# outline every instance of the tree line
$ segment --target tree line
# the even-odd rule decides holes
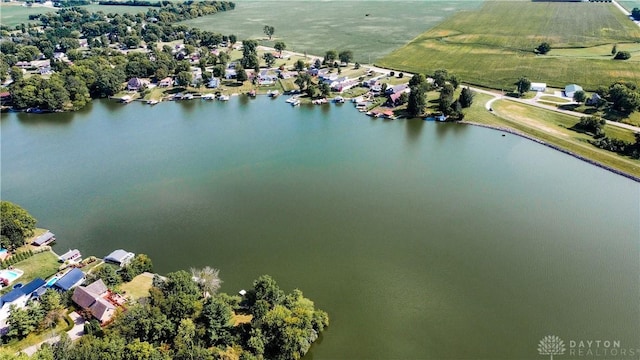
[[[412,117],[424,116],[427,106],[426,93],[435,89],[439,91],[438,105],[438,109],[443,115],[455,120],[462,120],[464,116],[462,109],[470,107],[473,102],[474,93],[467,87],[463,87],[457,100],[454,95],[456,90],[460,84],[460,79],[455,75],[450,73],[445,69],[439,69],[430,74],[431,81],[428,81],[426,76],[422,74],[416,74],[410,79],[409,84],[410,91],[407,101],[407,112]]]

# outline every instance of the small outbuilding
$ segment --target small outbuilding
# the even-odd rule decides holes
[[[56,239],[54,234],[49,231],[48,231],[36,238],[32,243],[32,245],[38,246],[42,246],[47,245],[55,241]]]
[[[546,91],[547,84],[545,83],[540,83],[532,82],[530,86],[530,91],[542,92]]]
[[[79,250],[75,249],[71,250],[70,250],[63,254],[59,256],[59,260],[62,262],[71,261],[77,262],[81,260],[81,254]]]
[[[580,86],[575,84],[571,84],[566,86],[564,92],[565,92],[565,96],[569,98],[573,98],[575,92],[579,91],[583,91],[583,88]]]
[[[135,256],[135,254],[131,252],[128,252],[122,249],[119,249],[114,251],[104,258],[104,261],[107,262],[119,265],[121,267],[126,266]]]

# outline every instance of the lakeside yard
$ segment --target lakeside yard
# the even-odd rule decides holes
[[[561,88],[570,83],[576,83],[588,90],[593,90],[602,85],[607,86],[616,79],[640,83],[640,59],[637,41],[640,36],[640,28],[611,3],[518,2],[486,2],[480,10],[460,12],[419,36],[408,44],[375,63],[385,67],[419,73],[431,73],[437,69],[444,68],[458,75],[469,83],[499,89],[513,89],[515,80],[524,75],[534,81]],[[613,61],[610,53],[613,43],[632,52],[632,58],[627,61]],[[534,48],[543,41],[550,42],[552,49],[547,55],[541,57],[533,52]]]
[[[580,121],[577,117],[567,115],[504,99],[494,101],[492,105],[493,112],[488,112],[483,105],[493,97],[489,95],[476,93],[473,104],[465,116],[466,121],[500,129],[501,128],[511,129],[515,131],[526,135],[604,165],[640,178],[640,161],[616,154],[596,147],[588,142],[592,136],[570,129]],[[606,124],[604,130],[606,135],[628,141],[634,141],[633,132]]]

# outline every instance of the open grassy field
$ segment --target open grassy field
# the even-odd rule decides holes
[[[640,83],[640,56],[638,44],[632,44],[640,39],[640,29],[614,6],[608,3],[579,3],[514,1],[510,2],[487,1],[479,10],[460,12],[419,36],[408,44],[377,62],[381,66],[413,72],[430,73],[439,68],[445,68],[461,77],[463,81],[499,89],[511,89],[515,81],[522,75],[536,82],[545,82],[551,86],[562,87],[569,83],[578,83],[586,89],[591,90],[619,79]],[[637,55],[628,61],[612,61],[610,53],[613,43],[624,46]],[[532,50],[543,41],[548,41],[553,48],[547,56],[537,56]]]
[[[275,26],[274,40],[283,40],[287,45],[288,49],[303,53],[323,55],[327,50],[333,49],[340,50],[349,49],[353,51],[356,62],[371,62],[405,44],[419,34],[460,10],[477,9],[483,2],[478,0],[466,1],[368,1],[364,0],[350,1],[236,1],[236,8],[232,11],[190,20],[182,23],[186,25],[227,34],[236,34],[239,39],[255,38],[264,40],[263,25]],[[263,45],[272,45],[273,41],[264,41]]]
[[[120,285],[120,290],[124,292],[129,298],[135,301],[141,298],[148,297],[149,295],[149,290],[152,286],[153,277],[145,274],[140,274],[134,278],[129,282]]]
[[[612,152],[600,149],[588,143],[590,136],[570,129],[580,120],[575,117],[507,100],[497,100],[492,105],[493,113],[486,110],[483,105],[492,97],[484,94],[475,94],[473,106],[467,110],[465,120],[494,127],[513,129],[548,143],[554,145],[608,166],[636,176],[640,176],[640,161],[618,155]],[[630,131],[606,125],[605,130],[606,135],[628,141],[633,141],[633,135]]]
[[[27,23],[29,15],[41,14],[47,12],[51,12],[55,11],[55,9],[44,7],[39,6],[27,7],[20,5],[23,3],[6,3],[2,2],[0,5],[0,23],[9,27],[13,27],[22,23]]]

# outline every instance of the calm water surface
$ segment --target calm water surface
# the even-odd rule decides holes
[[[284,289],[300,288],[331,316],[331,325],[308,359],[540,359],[536,349],[541,338],[552,333],[564,339],[569,352],[569,340],[607,339],[620,341],[623,347],[640,348],[640,185],[524,139],[481,128],[418,121],[370,119],[356,112],[350,105],[292,108],[282,100],[238,98],[227,103],[205,102],[165,103],[152,107],[137,103],[124,105],[103,101],[75,114],[2,114],[1,127],[1,197],[26,207],[44,226],[57,233],[56,252],[78,247],[86,255],[103,256],[117,247],[150,254],[159,273],[210,265],[221,269],[224,291],[231,293],[250,286],[253,279],[264,273],[273,275]]]

